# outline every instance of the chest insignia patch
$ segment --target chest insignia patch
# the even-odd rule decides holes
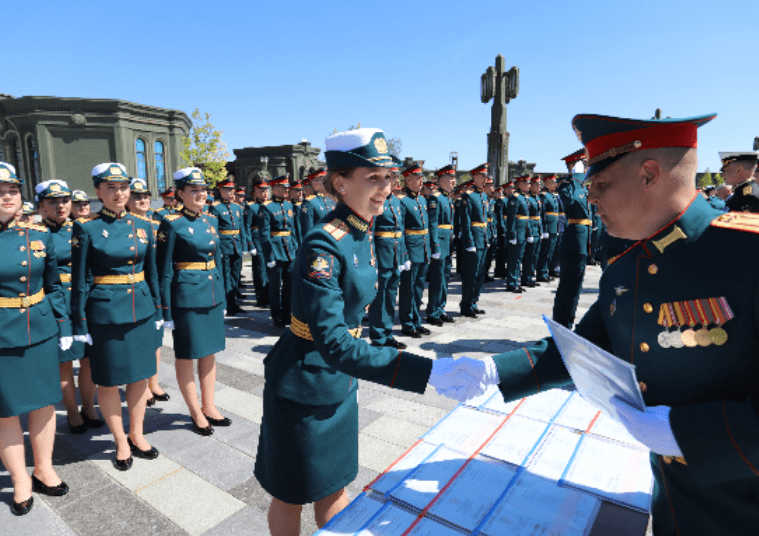
[[[743,195],[751,195],[752,191],[751,186],[745,186],[742,191]]]
[[[157,240],[161,242],[165,242],[166,238],[166,233],[163,231],[159,231],[157,235]]]
[[[309,278],[316,279],[331,279],[332,267],[334,259],[332,255],[324,255],[320,254],[318,255],[309,255],[308,260],[309,258],[308,274]]]
[[[104,229],[102,233],[102,236],[106,238],[110,235],[109,234],[108,231]]]
[[[72,243],[72,247],[77,247],[77,249],[80,245],[80,241],[79,237],[73,237],[71,243]]]
[[[190,227],[188,227],[188,231],[190,234],[194,234],[194,229]]]
[[[136,233],[138,238],[140,242],[144,244],[148,243],[147,234],[145,230],[143,229],[137,229]]]
[[[629,290],[625,288],[621,285],[614,289],[617,296],[623,296],[621,295]]]
[[[30,249],[34,251],[41,251],[45,249],[45,243],[39,240],[35,240],[30,242]]]

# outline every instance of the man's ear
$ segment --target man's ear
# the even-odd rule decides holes
[[[653,159],[644,161],[641,165],[645,187],[653,187],[657,185],[662,174],[661,168],[658,162]]]

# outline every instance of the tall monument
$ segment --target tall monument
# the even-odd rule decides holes
[[[493,98],[493,103],[491,115],[491,129],[488,135],[488,159],[490,176],[496,185],[502,185],[507,172],[508,160],[508,146],[509,136],[507,129],[506,105],[518,95],[519,85],[519,67],[513,67],[507,72],[505,68],[505,58],[499,54],[495,60],[495,67],[490,66],[481,77],[481,101],[486,104]]]

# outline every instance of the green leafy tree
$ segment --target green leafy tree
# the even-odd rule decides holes
[[[189,137],[182,137],[182,148],[179,155],[190,166],[194,166],[203,170],[204,176],[210,185],[214,186],[227,176],[226,163],[230,157],[226,145],[221,138],[223,132],[214,128],[210,121],[211,113],[201,113],[197,107],[192,114],[193,124]]]
[[[716,186],[722,185],[725,182],[723,177],[718,173],[713,178],[713,184]]]
[[[699,179],[698,183],[698,187],[701,188],[705,188],[705,187],[713,184],[713,178],[710,171],[707,169],[703,176]]]

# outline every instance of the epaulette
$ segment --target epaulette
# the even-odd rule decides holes
[[[270,200],[268,200],[263,203],[264,206],[267,206],[273,202]]]
[[[312,194],[313,195],[306,196],[305,200],[310,200],[315,198],[317,196]]]
[[[144,221],[151,222],[151,223],[156,221],[151,218],[133,213],[129,213],[134,217],[140,219]]]
[[[215,201],[210,205],[212,206],[216,206],[222,203],[219,201]]]
[[[731,212],[722,215],[712,221],[711,226],[749,232],[759,234],[759,214],[754,213],[736,212]]]
[[[64,227],[68,227],[73,226],[73,222],[69,220],[67,220],[63,225]]]
[[[432,194],[435,197],[440,197],[438,196],[442,195],[441,192],[437,191]]]
[[[87,218],[79,218],[75,221],[81,224],[87,223],[99,219],[100,215],[96,214],[91,217]]]
[[[49,232],[49,231],[48,227],[42,225],[38,225],[33,223],[23,222],[18,222],[17,225],[18,227],[25,228],[42,232]]]
[[[253,205],[254,204],[256,203],[252,201],[248,201],[247,204],[249,206]]]
[[[216,215],[209,212],[205,213],[204,214],[210,217],[212,217],[216,219],[218,219],[218,217]]]
[[[349,229],[346,223],[339,219],[335,219],[328,223],[323,226],[324,230],[328,233],[337,241],[341,240],[345,236],[349,233]]]
[[[406,195],[405,194],[401,194],[396,197],[399,199],[401,199],[406,197]]]
[[[171,214],[165,217],[165,220],[172,222],[184,216],[180,213],[174,213],[176,214]]]

